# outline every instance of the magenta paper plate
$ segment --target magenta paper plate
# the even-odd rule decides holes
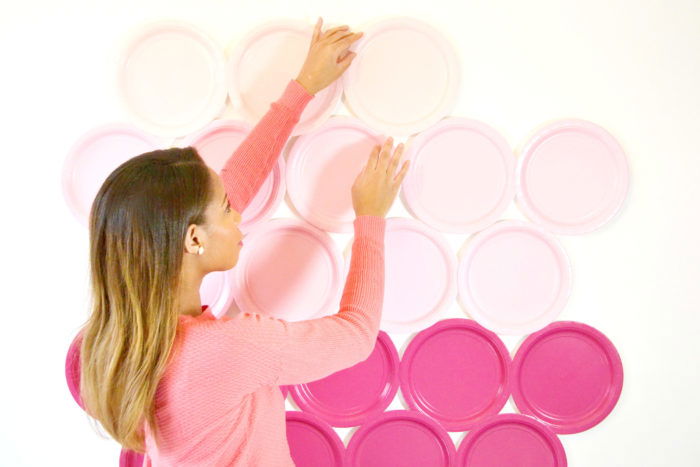
[[[108,123],[94,128],[80,136],[70,149],[65,159],[62,171],[62,189],[65,201],[74,215],[87,228],[91,208],[95,197],[106,178],[120,165],[135,156],[158,149],[163,148],[163,142],[156,137],[146,133],[131,124],[115,123]]]
[[[193,146],[208,165],[219,174],[231,156],[248,135],[252,128],[248,123],[230,119],[221,119],[213,122],[197,133],[189,136],[180,143],[181,147]],[[242,220],[239,226],[242,232],[246,233],[253,225],[269,219],[283,200],[285,189],[285,162],[283,158],[279,157],[276,164],[250,203],[241,214]]]
[[[291,397],[304,412],[312,413],[332,425],[338,427],[350,427],[360,425],[369,419],[382,413],[391,403],[398,390],[399,355],[388,334],[380,331],[372,354],[364,361],[319,380],[309,383],[291,386]]]
[[[117,68],[116,83],[122,104],[139,126],[154,134],[171,137],[179,137],[201,128],[222,112],[226,104],[225,67],[225,57],[222,49],[202,30],[190,24],[177,20],[164,19],[143,24],[129,31],[121,47]]]
[[[144,455],[133,451],[122,448],[121,451],[120,456],[119,467],[142,467],[144,460]]]
[[[365,35],[350,48],[358,54],[352,64],[342,76],[345,102],[353,114],[378,131],[398,136],[407,136],[426,129],[450,113],[456,103],[461,77],[459,60],[451,42],[432,26],[410,17],[399,17],[381,21],[362,29]]]
[[[216,318],[219,318],[227,313],[234,300],[232,291],[234,280],[235,268],[225,271],[213,271],[204,276],[200,289],[200,298],[202,302],[208,304],[211,312]]]
[[[76,335],[70,345],[67,354],[65,362],[65,374],[66,380],[70,393],[77,404],[84,410],[84,405],[80,396],[80,380],[81,376],[80,359],[80,348],[82,341],[82,329]]]
[[[629,169],[625,152],[614,137],[603,128],[585,120],[568,119],[555,122],[540,129],[525,146],[519,159],[517,171],[517,204],[526,216],[553,232],[561,234],[582,234],[600,228],[614,217],[620,210],[626,198],[629,184]]]
[[[383,467],[387,466],[420,467],[430,466],[434,467],[453,466],[456,456],[456,450],[453,442],[449,435],[437,422],[422,414],[405,410],[392,410],[384,413],[359,427],[350,440],[347,449],[348,465],[354,467]]]
[[[457,453],[457,467],[567,467],[567,462],[565,451],[558,437],[548,428],[531,417],[518,414],[503,414],[489,418],[478,425],[462,440]]]
[[[303,21],[291,20],[274,20],[266,23],[254,29],[238,41],[227,63],[227,85],[228,93],[234,108],[242,114],[247,121],[256,123],[270,110],[270,105],[281,97],[290,80],[298,75],[307,57],[311,43],[314,26]],[[342,95],[342,81],[336,80],[327,87],[316,93],[306,106],[290,135],[295,136],[312,131],[322,124],[336,108]]]
[[[467,313],[483,326],[500,334],[520,335],[536,331],[553,321],[565,306],[571,291],[572,273],[567,255],[557,239],[540,226],[516,220],[503,220],[474,235],[466,242],[459,255],[458,277],[459,301]]]
[[[294,219],[277,218],[269,220],[254,227],[246,236],[245,248],[241,249],[238,263],[234,270],[233,292],[236,303],[241,311],[261,314],[291,321],[296,321],[316,318],[336,313],[342,290],[342,256],[332,238],[326,233],[302,221]]]
[[[515,192],[515,157],[506,140],[492,128],[476,120],[453,117],[444,119],[429,129],[417,135],[408,142],[404,158],[411,161],[411,166],[402,185],[401,196],[403,203],[412,215],[433,227],[446,232],[457,233],[471,233],[482,229],[499,219],[513,199]]]
[[[457,261],[449,244],[439,232],[414,219],[396,217],[386,218],[385,237],[385,274],[381,329],[388,332],[409,333],[419,331],[436,322],[441,312],[454,302],[457,293],[456,282],[456,273]],[[345,277],[348,277],[351,260],[353,239],[347,245],[344,251],[345,259]]]
[[[285,400],[290,391],[288,385],[282,385],[281,387],[280,385],[280,390],[282,393]]]
[[[347,465],[345,447],[337,433],[326,423],[314,415],[297,411],[286,411],[286,433],[291,455],[295,465],[299,467],[341,467]]]
[[[411,340],[402,357],[400,369],[401,393],[411,409],[422,413],[438,421],[447,431],[464,431],[472,428],[476,423],[497,413],[504,407],[509,395],[509,368],[511,360],[507,349],[497,335],[471,320],[456,318],[443,320],[420,332]]]
[[[352,187],[356,178],[366,165],[374,146],[385,143],[385,138],[379,135],[354,118],[336,115],[315,131],[298,138],[290,148],[287,159],[286,185],[289,198],[293,208],[301,217],[322,230],[339,233],[352,233],[355,216],[352,200]]]
[[[582,323],[568,321],[554,322],[547,327],[527,337],[515,354],[512,367],[512,387],[513,399],[519,411],[537,418],[549,426],[554,432],[564,434],[581,432],[599,424],[612,410],[620,397],[623,381],[623,370],[620,356],[611,341],[599,331]]]

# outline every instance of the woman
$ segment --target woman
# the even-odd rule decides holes
[[[355,55],[348,47],[361,36],[342,26],[322,33],[320,17],[315,27],[308,55],[297,78],[290,81],[283,93],[228,160],[220,176],[206,165],[193,147],[156,150],[130,159],[111,173],[95,197],[90,216],[90,241],[92,312],[80,335],[80,399],[87,412],[127,449],[145,453],[145,466],[293,465],[286,438],[284,399],[278,386],[314,381],[365,360],[373,349],[378,332],[384,288],[384,220],[408,168],[407,160],[397,172],[402,146],[391,154],[392,139],[374,148],[352,188],[352,201],[356,215],[350,268],[338,314],[297,323],[249,312],[217,320],[200,300],[199,288],[206,273],[234,268],[241,246],[240,215],[267,177],[307,103],[348,69]]]

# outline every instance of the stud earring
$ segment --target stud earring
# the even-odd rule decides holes
[[[204,249],[203,246],[199,246],[198,251],[197,250],[198,255],[202,255],[204,253]]]

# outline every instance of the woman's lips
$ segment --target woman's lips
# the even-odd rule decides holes
[[[239,245],[242,246],[243,246],[243,242],[241,241],[239,241]]]

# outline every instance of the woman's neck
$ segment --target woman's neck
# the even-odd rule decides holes
[[[188,267],[183,267],[181,277],[179,290],[178,290],[180,306],[179,314],[193,316],[197,316],[202,313],[202,309],[200,294],[200,290],[203,277],[200,272],[193,270],[196,268]]]

